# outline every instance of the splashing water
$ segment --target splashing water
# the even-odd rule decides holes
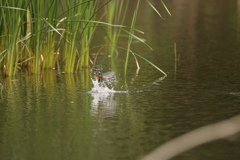
[[[96,80],[94,80],[92,79],[93,86],[92,90],[87,93],[98,93],[105,94],[109,95],[107,94],[118,93],[128,93],[128,91],[118,91],[114,90],[114,89],[111,84],[111,81],[107,81],[107,80],[100,83]]]
[[[99,83],[97,80],[93,80],[92,78],[92,82],[94,86],[93,87],[91,91],[88,92],[93,93],[115,93],[114,88],[113,90],[113,86],[112,88],[108,87],[108,85],[104,82]]]
[[[99,113],[102,117],[106,117],[111,116],[114,114],[115,114],[116,106],[116,102],[114,99],[114,94],[117,93],[127,93],[127,91],[115,91],[113,87],[112,86],[112,81],[104,81],[100,83],[96,80],[93,80],[92,78],[93,88],[87,93],[90,93],[91,94],[93,98],[92,103],[92,111],[93,115],[98,115],[99,117]]]

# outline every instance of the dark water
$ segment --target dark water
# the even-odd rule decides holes
[[[240,2],[234,0],[230,1],[216,0],[205,1],[195,0],[190,1],[184,0],[175,0],[166,3],[172,14],[170,18],[160,6],[159,8],[165,20],[161,20],[150,8],[143,4],[137,22],[137,27],[145,32],[143,36],[154,49],[153,52],[140,43],[133,44],[133,50],[147,58],[169,75],[163,80],[158,80],[164,75],[139,58],[140,69],[137,75],[136,66],[132,57],[130,61],[128,75],[126,80],[123,75],[123,66],[125,55],[122,50],[117,58],[117,63],[112,63],[103,55],[99,62],[106,72],[111,68],[115,68],[116,76],[116,81],[112,82],[115,91],[127,91],[127,93],[119,93],[104,94],[88,93],[92,88],[91,73],[88,69],[74,75],[60,74],[48,71],[42,77],[23,74],[13,78],[9,78],[1,82],[4,86],[0,103],[0,157],[5,160],[12,159],[31,159],[40,160],[45,159],[58,160],[62,159],[73,160],[77,159],[92,160],[133,160],[147,154],[155,148],[172,139],[196,128],[232,117],[240,113],[240,73],[239,28]],[[176,160],[240,160],[240,141],[238,135],[233,138],[220,140],[202,145],[172,159]],[[179,60],[175,62],[174,49],[174,43],[176,43],[177,55]]]

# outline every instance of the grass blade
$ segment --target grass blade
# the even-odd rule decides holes
[[[118,27],[127,27],[122,25],[117,25],[104,22],[100,21],[86,20],[80,20],[78,21],[67,21],[70,22],[85,22],[98,24],[102,24],[107,26]]]
[[[129,34],[128,45],[127,49],[127,53],[125,62],[124,71],[125,76],[126,76],[128,64],[130,50],[133,37],[132,35],[134,35],[134,29],[136,22],[137,15],[139,7],[140,0],[138,0],[136,8],[133,15],[132,23],[130,28],[130,32],[128,32],[132,34]]]
[[[124,29],[123,29],[128,35],[133,36],[131,37],[141,42],[147,46],[150,50],[153,50],[153,48],[144,41],[144,40],[137,36],[132,33],[131,33],[128,31]]]
[[[164,19],[157,9],[154,7],[152,3],[147,0],[146,1],[149,5],[159,16],[160,17],[163,19]]]
[[[144,60],[158,70],[166,76],[168,75],[161,69],[151,62],[145,58],[139,55],[140,54],[132,53]]]
[[[162,4],[167,12],[168,12],[168,13],[171,17],[171,14],[167,7],[163,1],[164,0],[161,0]]]

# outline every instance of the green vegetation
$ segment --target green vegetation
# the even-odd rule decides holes
[[[64,72],[71,73],[76,72],[81,68],[89,66],[89,53],[91,49],[99,47],[100,49],[104,46],[109,46],[109,55],[115,54],[118,43],[118,39],[122,32],[128,37],[128,42],[125,47],[126,53],[125,74],[127,70],[128,58],[131,51],[131,44],[133,39],[142,40],[133,34],[136,31],[135,26],[140,0],[137,0],[136,7],[132,16],[132,22],[130,27],[125,27],[124,22],[129,4],[129,0],[124,1],[114,0],[50,0],[46,1],[30,0],[25,1],[21,0],[16,1],[11,0],[9,1],[0,1],[0,8],[1,15],[0,20],[0,67],[6,76],[14,76],[18,72],[16,71],[25,67],[33,73],[36,74],[40,74],[46,69],[53,69],[57,68]],[[92,42],[97,27],[101,27],[105,32],[107,42],[101,46],[92,46]],[[145,1],[160,15],[156,8],[147,0]],[[168,13],[170,14],[162,0],[160,0]],[[118,48],[124,48],[122,46]]]

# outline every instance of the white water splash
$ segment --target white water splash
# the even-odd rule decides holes
[[[93,98],[92,103],[92,114],[96,116],[106,117],[110,117],[115,114],[116,107],[116,103],[114,99],[114,95],[115,91],[112,86],[112,88],[111,88],[104,82],[99,83],[97,80],[93,80],[92,78],[93,88],[87,93],[90,93],[91,94]]]
[[[94,80],[92,79],[93,86],[92,90],[87,93],[98,93],[103,95],[107,95],[117,93],[128,93],[128,91],[118,91],[114,90],[114,89],[111,84],[111,81],[104,81],[100,83],[96,80]]]
[[[93,93],[114,93],[115,92],[113,88],[110,89],[106,84],[102,82],[100,83],[96,80],[92,80],[93,85],[94,85],[91,91],[88,92]]]
[[[128,93],[128,91],[116,91],[112,86],[112,82],[114,81],[108,80],[104,81],[100,83],[96,80],[93,80],[92,78],[93,88],[87,93],[90,93],[91,94],[93,98],[92,103],[92,114],[99,117],[99,116],[104,117],[110,117],[114,115],[116,110],[117,103],[118,102],[114,100],[114,94],[117,93]]]

